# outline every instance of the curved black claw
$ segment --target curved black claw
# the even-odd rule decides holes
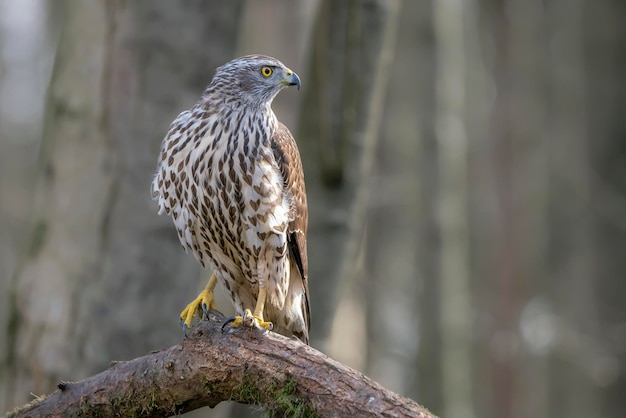
[[[224,329],[227,325],[235,323],[237,324],[236,326],[240,325],[243,321],[241,316],[237,315],[236,315],[228,318],[224,321],[221,327],[222,334],[224,331]]]
[[[202,306],[203,316],[204,314],[203,318],[208,320],[209,318],[209,312],[207,304],[204,301],[201,306]]]

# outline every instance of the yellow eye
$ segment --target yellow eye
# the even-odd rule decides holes
[[[270,67],[266,66],[261,69],[261,73],[264,77],[268,77],[272,75],[273,71],[274,70]]]

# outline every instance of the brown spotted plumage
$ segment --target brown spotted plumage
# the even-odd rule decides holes
[[[218,68],[213,79],[194,107],[181,113],[172,124],[163,142],[156,173],[152,185],[152,197],[158,201],[159,210],[172,216],[182,246],[203,265],[210,268],[229,294],[239,317],[234,322],[267,327],[271,321],[274,330],[288,336],[293,335],[308,343],[309,319],[306,237],[308,215],[302,165],[295,141],[289,130],[278,120],[270,107],[277,92],[288,85],[301,85],[298,76],[274,58],[256,55],[238,58]],[[180,315],[187,327],[199,307],[214,307],[212,293],[215,282],[212,277],[203,293]]]

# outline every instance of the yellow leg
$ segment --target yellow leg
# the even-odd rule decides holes
[[[180,318],[185,332],[189,328],[195,315],[197,315],[201,318],[203,313],[207,314],[210,309],[217,310],[217,307],[214,300],[213,290],[217,282],[217,278],[215,274],[212,274],[204,290],[190,303],[186,307],[181,313]]]
[[[237,327],[244,325],[252,327],[263,328],[267,330],[273,330],[273,323],[263,320],[263,313],[267,292],[266,288],[260,288],[255,309],[253,314],[249,309],[245,309],[243,316],[237,315],[226,320],[222,327],[222,331],[225,326],[229,324],[233,327]]]
[[[259,318],[263,321],[263,314],[267,291],[265,288],[260,288],[256,306],[254,310],[254,317]]]

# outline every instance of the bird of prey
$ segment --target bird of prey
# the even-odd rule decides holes
[[[181,320],[186,331],[195,316],[216,308],[213,296],[214,287],[219,280],[234,304],[237,315],[226,322],[233,326],[260,327],[298,338],[308,344],[310,321],[308,291],[306,238],[308,215],[303,170],[297,145],[290,131],[278,120],[271,107],[272,102],[279,91],[288,86],[300,86],[299,76],[275,58],[259,55],[249,55],[231,61],[218,68],[211,82],[193,107],[179,114],[171,125],[163,141],[156,171],[152,184],[152,198],[158,201],[159,214],[166,213],[172,217],[182,246],[204,266],[213,270],[205,290],[181,312]]]

